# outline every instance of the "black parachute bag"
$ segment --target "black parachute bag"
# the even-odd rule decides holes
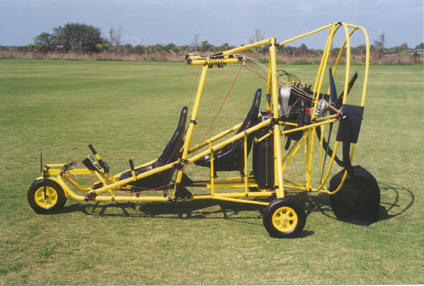
[[[371,173],[359,165],[355,166],[351,166],[350,155],[350,145],[357,142],[362,120],[364,108],[361,106],[342,104],[342,110],[343,116],[339,126],[336,140],[342,142],[343,146],[343,170],[336,174],[330,181],[329,191],[335,191],[339,186],[346,171],[347,171],[347,176],[339,191],[329,197],[333,211],[338,219],[356,224],[364,225],[368,225],[378,220],[379,209],[380,205],[380,190],[377,181]]]
[[[380,190],[377,181],[372,174],[362,167],[358,165],[359,166],[352,166],[352,168],[339,191],[330,197],[331,206],[334,213],[338,219],[356,224],[364,225],[368,225],[378,220],[379,209],[380,205]],[[330,180],[329,191],[334,191],[340,184],[346,169],[343,169]]]

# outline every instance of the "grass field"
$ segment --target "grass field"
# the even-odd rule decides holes
[[[99,205],[79,203],[69,199],[62,214],[37,216],[27,204],[26,191],[39,172],[39,155],[42,150],[46,162],[59,163],[83,159],[89,152],[87,144],[92,143],[115,172],[128,168],[128,159],[132,158],[137,164],[151,160],[158,156],[174,130],[181,107],[190,104],[199,69],[176,63],[100,61],[59,61],[0,59],[0,217],[0,284],[237,284],[394,283],[424,283],[424,192],[421,182],[424,164],[423,139],[424,75],[423,66],[372,66],[370,72],[369,95],[355,161],[370,170],[379,182],[382,194],[382,219],[368,227],[344,223],[335,219],[329,206],[315,207],[309,215],[303,236],[295,239],[274,239],[269,237],[262,224],[261,212],[256,208],[234,209],[225,213],[214,203],[182,203],[172,207],[166,205]],[[248,110],[254,92],[260,82],[251,74],[243,73],[211,133],[240,121]],[[199,123],[210,120],[217,108],[205,115],[212,102],[220,102],[232,79],[234,69],[222,70],[212,69],[207,86]],[[292,65],[285,68],[311,84],[316,65]],[[193,209],[192,218],[181,218],[177,213]],[[196,178],[208,170],[189,170],[188,174]],[[200,139],[207,128],[206,123],[196,137]]]

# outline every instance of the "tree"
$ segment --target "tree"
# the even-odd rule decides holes
[[[299,48],[299,54],[302,55],[306,55],[308,51],[308,49],[306,45],[307,44],[302,43],[302,44]]]
[[[200,36],[199,34],[195,34],[193,37],[192,48],[193,46],[194,51],[196,51],[197,50],[199,46],[199,42]]]
[[[109,40],[111,45],[115,47],[119,47],[121,44],[122,30],[120,26],[118,29],[116,29],[112,26],[109,32]]]
[[[52,51],[56,49],[57,44],[57,40],[55,35],[44,32],[44,33],[39,34],[35,39],[34,44],[37,50],[45,52]]]
[[[100,29],[93,26],[82,24],[74,23],[70,23],[65,25],[54,28],[54,34],[57,39],[58,47],[59,47],[66,51],[91,52],[97,51],[96,45],[105,43],[105,40],[101,36]]]
[[[382,33],[377,40],[375,40],[373,45],[378,54],[382,55],[384,53],[385,41],[385,33]]]
[[[203,41],[202,41],[200,46],[200,50],[204,52],[211,50],[214,46],[211,44],[206,40],[205,40]]]
[[[261,30],[257,28],[255,28],[255,30],[253,34],[254,35],[251,35],[249,39],[249,43],[254,43],[260,41],[264,39],[264,36]]]
[[[216,47],[217,51],[223,51],[227,50],[231,48],[229,44],[228,43],[224,43],[220,46]]]
[[[177,54],[181,51],[181,49],[173,43],[170,43],[165,46],[165,50],[169,52],[173,52]]]

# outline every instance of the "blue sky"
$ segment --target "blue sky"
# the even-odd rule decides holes
[[[106,38],[111,27],[121,28],[123,42],[134,44],[174,43],[178,45],[191,44],[194,34],[199,34],[201,40],[207,40],[216,45],[226,42],[235,45],[247,43],[255,28],[259,28],[266,37],[274,35],[279,41],[336,21],[340,21],[365,26],[369,33],[371,42],[384,32],[386,36],[386,46],[400,45],[405,42],[413,48],[423,40],[423,0],[415,0],[280,0],[153,0],[0,0],[0,45],[24,45],[32,42],[35,36],[43,32],[52,32],[53,27],[75,22],[93,25],[100,28]],[[320,48],[324,40],[313,38],[305,43],[310,47]],[[358,38],[358,44],[362,41]]]

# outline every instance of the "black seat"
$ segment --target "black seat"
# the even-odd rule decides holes
[[[244,139],[240,139],[214,152],[214,171],[238,171],[242,172],[244,165],[243,161],[244,143],[243,144]],[[251,107],[242,125],[236,133],[239,133],[259,123],[259,119],[258,117],[261,98],[261,94],[262,90],[258,89],[255,94]],[[210,161],[211,155],[206,156],[194,162],[197,166],[210,167]],[[254,134],[252,133],[247,136],[247,151],[249,155],[249,153],[253,142]]]
[[[137,175],[168,164],[177,160],[181,154],[180,151],[183,145],[184,140],[185,128],[187,116],[187,107],[184,107],[181,111],[178,125],[173,135],[160,156],[155,162],[149,165],[138,168],[135,170]],[[128,184],[140,190],[146,189],[159,188],[168,186],[171,181],[173,175],[175,170],[175,166],[174,168],[169,169],[147,177]],[[126,172],[121,174],[119,179],[122,180],[128,178],[132,176],[131,171]]]

